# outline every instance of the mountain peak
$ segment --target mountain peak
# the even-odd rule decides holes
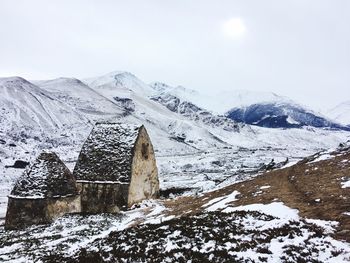
[[[162,82],[153,82],[149,84],[150,87],[159,92],[163,92],[169,90],[173,89],[172,88],[172,87]]]
[[[0,84],[4,85],[6,84],[8,86],[12,84],[13,86],[17,86],[23,84],[29,84],[33,85],[29,81],[21,77],[17,76],[12,76],[14,77],[8,77],[0,78]]]
[[[52,84],[62,85],[65,84],[78,84],[85,85],[82,81],[76,78],[60,77],[59,78],[47,80],[41,80],[33,83],[37,83],[41,85]]]
[[[113,78],[115,79],[121,77],[134,78],[138,78],[135,75],[127,71],[114,71],[110,72],[102,76]]]
[[[138,78],[133,74],[129,72],[123,71],[114,71],[98,77],[83,80],[84,82],[92,88],[98,90],[103,93],[101,90],[109,91],[108,93],[115,91],[117,89],[124,90],[124,91],[142,94],[142,95],[147,97],[154,93],[153,89]]]

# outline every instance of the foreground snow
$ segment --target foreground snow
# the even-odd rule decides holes
[[[245,262],[249,260],[257,262],[309,262],[344,262],[350,259],[350,244],[335,240],[331,236],[337,223],[320,220],[306,219],[299,217],[298,210],[289,208],[279,201],[268,204],[254,204],[235,207],[234,202],[239,198],[239,194],[236,190],[230,194],[210,200],[203,207],[203,212],[195,215],[176,218],[160,203],[153,201],[145,201],[139,207],[117,215],[109,215],[105,214],[88,216],[74,215],[68,215],[57,220],[51,225],[34,227],[19,231],[6,231],[0,228],[0,261],[7,262],[48,261],[75,262],[98,262],[102,260],[108,262],[187,262],[195,262],[199,260],[214,262]]]
[[[58,219],[53,223],[49,225],[34,226],[23,230],[15,231],[5,231],[3,226],[0,227],[0,262],[27,262],[56,251],[68,256],[74,254],[78,249],[89,246],[95,239],[104,238],[113,231],[120,231],[131,226],[138,221],[145,221],[145,223],[155,223],[168,220],[162,213],[165,209],[162,205],[154,201],[144,201],[139,207],[132,210],[114,215],[110,214],[90,215],[86,216],[80,215],[67,215]]]
[[[211,212],[173,220],[157,225],[144,225],[140,227],[112,233],[107,238],[93,242],[91,247],[75,255],[74,260],[82,262],[87,259],[99,261],[114,262],[209,262],[301,262],[305,259],[305,262],[344,262],[350,257],[350,249],[349,245],[335,240],[325,234],[322,228],[304,221],[288,218],[279,218],[255,211],[237,211],[232,213]]]

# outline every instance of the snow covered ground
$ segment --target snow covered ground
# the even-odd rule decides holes
[[[304,219],[298,216],[298,210],[289,208],[280,202],[233,207],[239,193],[233,192],[225,196],[210,200],[203,206],[204,210],[200,215],[178,218],[166,214],[167,210],[162,204],[154,201],[145,201],[139,207],[117,215],[110,215],[106,214],[85,216],[79,215],[68,215],[56,220],[53,224],[46,226],[36,226],[18,231],[4,231],[3,227],[0,228],[0,258],[2,262],[25,262],[39,260],[59,260],[63,262],[73,259],[77,260],[82,248],[86,249],[88,255],[95,255],[97,260],[99,254],[107,262],[138,259],[142,262],[153,259],[157,262],[161,259],[165,262],[188,260],[193,256],[217,262],[224,262],[250,260],[261,262],[296,262],[314,260],[322,262],[344,262],[350,259],[350,245],[333,239],[331,236],[337,223],[322,220]],[[128,228],[136,224],[142,224],[135,228]]]

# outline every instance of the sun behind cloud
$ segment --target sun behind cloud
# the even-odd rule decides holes
[[[229,38],[235,39],[243,37],[246,32],[246,27],[243,20],[242,19],[237,17],[238,18],[231,18],[223,23],[221,28],[224,35]]]

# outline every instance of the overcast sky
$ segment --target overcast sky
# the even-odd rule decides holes
[[[146,82],[160,81],[173,85],[182,85],[189,88],[205,92],[236,89],[243,89],[275,92],[317,109],[329,108],[345,100],[350,100],[350,1],[346,0],[272,0],[212,1],[204,0],[147,0],[131,1],[104,0],[94,1],[83,0],[35,1],[0,0],[0,77],[19,75],[29,79],[45,79],[63,76],[81,78],[101,75],[116,70],[130,71]]]

